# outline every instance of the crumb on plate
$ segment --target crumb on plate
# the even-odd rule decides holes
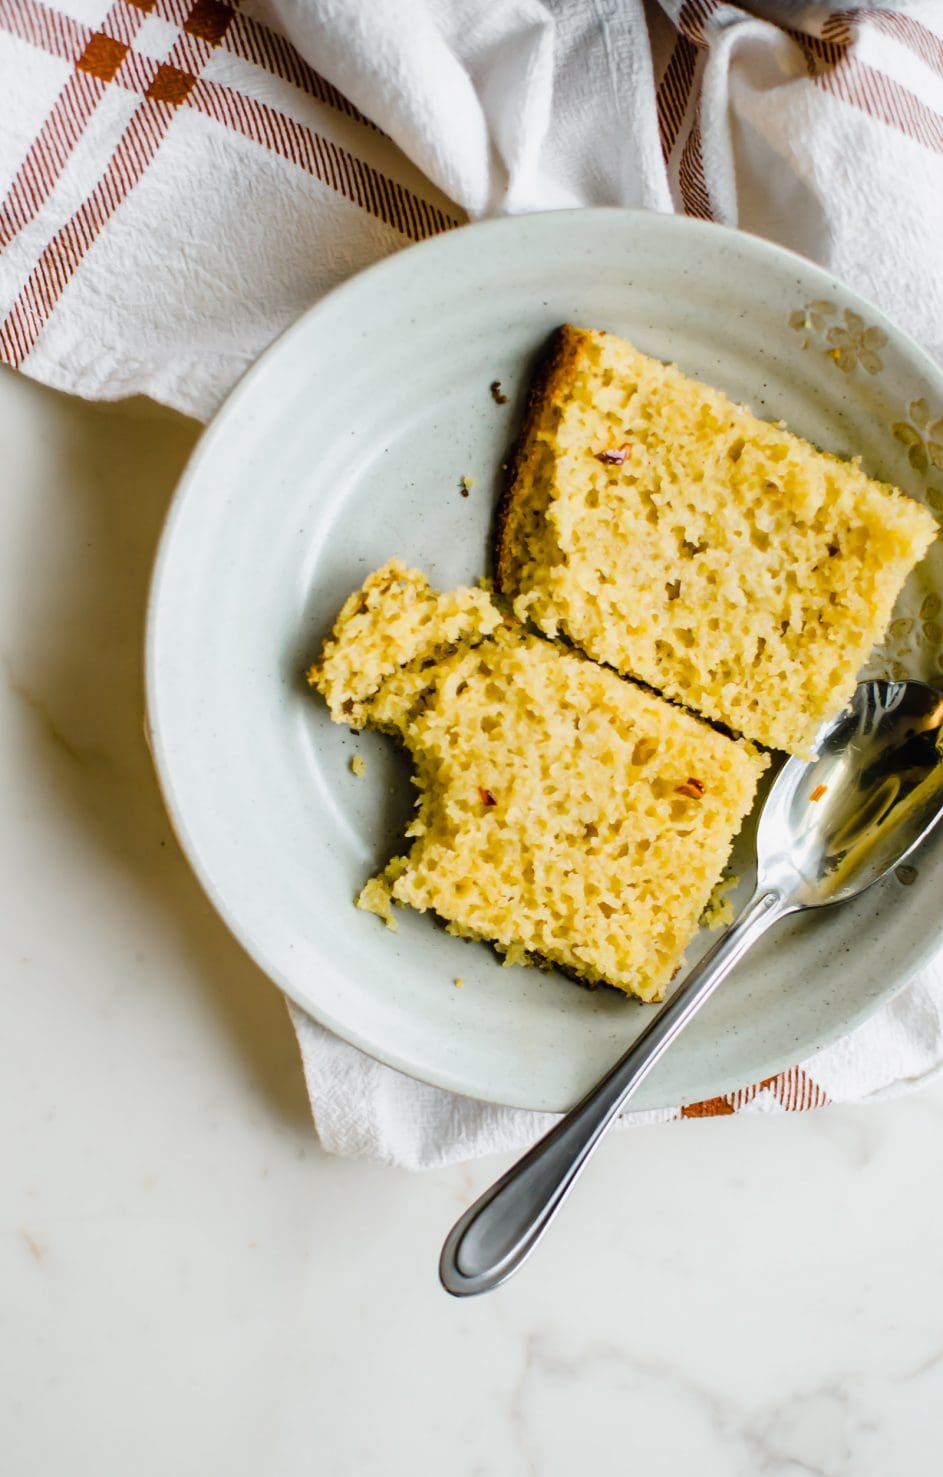
[[[734,874],[726,874],[721,876],[713,888],[699,920],[701,925],[713,931],[730,926],[734,920],[734,916],[732,902],[728,895],[739,883],[739,877]]]

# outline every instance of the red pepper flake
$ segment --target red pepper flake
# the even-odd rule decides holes
[[[676,792],[693,799],[701,799],[706,792],[706,787],[701,781],[693,777],[689,777],[687,781],[676,787]]]
[[[502,405],[508,403],[508,396],[503,392],[500,380],[496,380],[490,384],[490,391],[492,398],[496,404]]]
[[[606,465],[623,465],[632,452],[632,444],[625,442],[618,448],[604,450],[594,454],[596,460]]]
[[[482,805],[487,808],[495,806],[497,802],[491,791],[479,785],[478,792],[480,799]]]
[[[810,802],[817,802],[826,794],[828,786],[820,784],[812,791],[809,797]]]

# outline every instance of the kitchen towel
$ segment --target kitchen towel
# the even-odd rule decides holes
[[[877,302],[938,357],[943,357],[943,11],[941,0],[840,10],[779,0],[737,5],[693,0],[312,0],[0,0],[0,359],[55,387],[98,399],[143,393],[205,419],[260,350],[326,290],[381,256],[481,215],[604,204],[681,212],[754,231],[813,258]],[[327,1149],[420,1167],[526,1145],[550,1119],[480,1104],[422,1086],[365,1058],[292,1007],[318,1130]],[[792,1070],[709,1103],[625,1117],[631,1123],[744,1111],[785,1111],[882,1096],[921,1083],[943,1064],[943,967],[937,965],[849,1037]]]

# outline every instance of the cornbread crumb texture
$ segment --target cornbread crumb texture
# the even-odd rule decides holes
[[[350,768],[353,774],[357,777],[363,777],[366,767],[365,762],[362,756],[358,754],[354,754],[350,760]]]
[[[614,336],[567,326],[559,331],[535,388],[499,516],[496,559],[498,589],[514,599],[514,611],[552,637],[562,632],[594,657],[765,745],[807,755],[817,728],[849,697],[859,670],[885,630],[899,589],[936,534],[935,520],[922,505],[807,443]]]
[[[593,982],[604,981],[649,1000],[658,998],[674,973],[725,862],[766,760],[746,744],[730,740],[678,709],[576,653],[528,632],[480,589],[434,593],[422,575],[394,563],[377,572],[345,606],[310,680],[325,696],[337,721],[361,723],[399,734],[415,760],[418,809],[408,831],[413,844],[362,891],[359,904],[394,924],[391,902],[435,911],[455,934],[492,941],[511,963],[541,957]]]
[[[353,727],[366,726],[368,711],[373,726],[398,731],[400,707],[405,710],[423,688],[422,662],[434,663],[441,654],[480,639],[501,624],[502,617],[486,590],[462,588],[441,596],[433,592],[423,576],[393,559],[367,579],[361,590],[351,595],[341,610],[333,632],[324,645],[319,661],[309,670],[308,677],[327,700],[333,719]],[[377,698],[382,689],[387,723],[378,720]]]

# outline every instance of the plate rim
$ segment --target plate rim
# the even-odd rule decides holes
[[[525,222],[528,229],[554,229],[558,223],[580,220],[590,230],[596,220],[619,221],[628,229],[644,219],[648,227],[656,219],[666,230],[731,240],[782,268],[792,263],[824,288],[840,291],[873,324],[888,327],[922,373],[939,383],[943,397],[943,369],[913,336],[876,305],[825,268],[797,252],[744,230],[681,215],[613,206],[571,208],[470,222],[394,252],[347,278],[315,302],[283,329],[239,377],[201,432],[168,503],[150,573],[144,632],[144,732],[165,811],[179,848],[198,883],[239,947],[294,1006],[338,1037],[376,1061],[426,1085],[499,1106],[530,1111],[563,1112],[560,1103],[534,1102],[534,1094],[474,1091],[448,1068],[421,1066],[334,1017],[328,1006],[302,999],[283,969],[272,963],[215,884],[213,872],[187,822],[172,778],[172,764],[161,729],[157,644],[164,587],[171,562],[177,528],[215,444],[231,414],[251,395],[288,342],[330,307],[403,270],[403,262],[451,252],[461,238],[514,234]],[[912,960],[878,998],[850,1013],[841,1023],[822,1029],[813,1050],[800,1058],[803,1065],[853,1031],[896,998],[940,951],[939,935],[929,930]],[[742,1074],[718,1076],[711,1092],[721,1097],[799,1063],[781,1052],[759,1061],[746,1082]],[[643,1111],[659,1111],[703,1100],[703,1091],[692,1091],[665,1101],[645,1102]]]

